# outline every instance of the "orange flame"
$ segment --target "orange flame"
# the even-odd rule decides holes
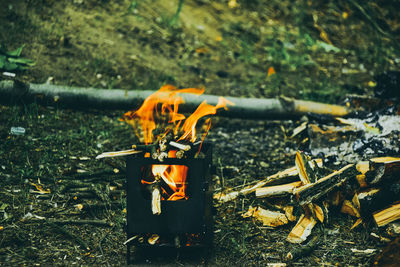
[[[173,131],[176,135],[179,131],[183,132],[182,136],[177,140],[183,140],[188,139],[193,143],[196,139],[196,125],[199,119],[207,115],[212,115],[216,113],[217,109],[222,108],[226,108],[227,104],[234,105],[232,102],[222,97],[220,97],[216,106],[208,105],[205,100],[201,103],[194,113],[185,120],[185,117],[183,114],[178,113],[179,104],[185,102],[179,94],[187,93],[201,95],[204,91],[204,89],[191,88],[179,89],[177,87],[170,85],[164,85],[156,92],[149,96],[138,110],[134,112],[130,111],[124,114],[123,120],[132,125],[136,130],[137,122],[140,124],[142,131],[143,138],[141,138],[144,143],[148,144],[154,142],[153,130],[157,128],[156,119],[161,119],[167,117],[169,123],[173,125]],[[183,120],[185,121],[181,128],[180,126]],[[159,104],[161,104],[161,108],[159,112]],[[139,139],[141,136],[138,133]]]
[[[161,125],[156,125],[156,121],[162,123],[168,122],[169,124],[164,127],[164,133],[160,133],[156,138],[163,138],[168,132],[173,131],[174,135],[181,134],[177,141],[182,140],[188,140],[194,143],[197,139],[196,132],[196,127],[199,120],[204,116],[216,114],[217,110],[221,108],[227,109],[227,105],[233,105],[235,104],[221,96],[216,106],[208,104],[204,101],[200,104],[193,114],[187,118],[178,112],[178,108],[184,101],[180,94],[187,93],[201,95],[205,89],[188,88],[180,89],[171,85],[164,85],[159,90],[148,97],[137,111],[132,111],[125,113],[122,119],[132,125],[141,141],[147,144],[154,142],[154,135],[153,131]],[[172,189],[173,193],[169,195],[167,200],[172,200],[187,199],[188,197],[185,193],[187,182],[186,183],[188,167],[183,165],[157,165],[155,164],[151,166],[151,170],[154,177],[159,177]],[[207,118],[202,129],[201,143],[204,140],[211,126],[211,120]],[[170,150],[167,156],[174,159],[176,151]],[[142,178],[142,184],[150,184],[156,181],[147,181]],[[138,123],[142,131],[141,135],[138,134],[138,128]],[[201,149],[201,144],[200,144],[198,153]],[[166,193],[165,188],[162,192]],[[145,155],[149,156],[149,152]]]
[[[155,177],[161,177],[164,181],[174,192],[167,200],[172,200],[187,199],[186,190],[187,182],[186,184],[187,173],[188,167],[183,165],[152,165],[152,172]]]
[[[196,125],[199,119],[207,115],[217,114],[216,113],[217,109],[222,108],[226,108],[226,104],[230,104],[232,105],[234,104],[230,101],[222,97],[220,97],[218,102],[216,106],[213,106],[208,104],[204,101],[200,104],[194,113],[186,119],[184,125],[183,123],[182,129],[184,133],[183,134],[177,141],[185,139],[190,135],[190,140],[191,142],[195,142],[197,138],[196,137]]]

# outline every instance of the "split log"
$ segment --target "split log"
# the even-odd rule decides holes
[[[285,213],[285,215],[289,221],[293,222],[296,221],[296,216],[293,215],[294,207],[292,206],[286,206],[282,207],[282,208]]]
[[[394,204],[388,208],[382,210],[373,214],[373,217],[376,224],[379,227],[383,226],[396,220],[400,219],[400,203],[396,203],[398,204]]]
[[[353,199],[354,205],[360,210],[362,217],[369,217],[372,213],[385,207],[397,201],[400,201],[400,182],[386,185],[379,188],[370,188],[357,193]]]
[[[391,182],[400,178],[400,158],[386,157],[376,158],[370,159],[370,171],[366,172],[366,180],[367,184],[372,185],[376,185],[384,183]]]
[[[324,222],[325,216],[323,209],[318,205],[311,203],[307,204],[308,210],[306,208],[306,213],[311,213],[312,216],[316,219],[322,223]]]
[[[368,186],[366,181],[366,177],[365,175],[370,169],[370,165],[369,161],[361,161],[356,164],[356,169],[361,173],[357,175],[356,174],[356,178],[361,188],[364,188]]]
[[[297,223],[290,233],[289,234],[286,240],[292,243],[301,243],[306,240],[309,235],[310,235],[313,228],[317,222],[310,214],[304,215],[303,213],[299,219]]]
[[[285,214],[275,211],[266,210],[262,208],[258,207],[249,207],[248,211],[242,215],[243,218],[252,217],[253,217],[262,222],[264,226],[268,226],[275,227],[289,223],[288,222],[288,220]]]
[[[332,173],[325,177],[318,180],[317,182],[308,184],[294,190],[294,193],[300,205],[302,206],[315,201],[319,199],[327,194],[334,189],[344,184],[351,177],[355,177],[355,171],[354,164],[349,164],[341,169]]]
[[[227,193],[222,192],[214,194],[213,198],[219,201],[220,202],[227,202],[235,199],[239,196],[242,195],[246,195],[255,192],[257,188],[263,187],[263,186],[282,181],[287,181],[287,178],[299,179],[296,177],[298,174],[296,167],[292,167],[285,170],[281,171],[266,178],[260,181],[253,185],[248,186],[240,190]]]
[[[348,214],[354,217],[358,217],[357,218],[361,217],[359,210],[354,206],[352,202],[348,200],[344,200],[342,204],[341,211],[343,213]]]
[[[113,109],[126,109],[128,110],[140,105],[148,96],[154,93],[154,91],[123,90],[117,89],[110,90],[106,89],[84,88],[73,87],[43,84],[27,84],[17,81],[0,81],[0,100],[4,103],[10,103],[19,101],[30,102],[35,101],[40,104],[84,108]],[[243,118],[274,119],[294,118],[299,117],[308,113],[325,114],[331,115],[337,117],[343,116],[349,113],[348,108],[342,106],[299,100],[283,97],[275,99],[243,98],[231,97],[226,97],[226,99],[236,104],[227,110],[222,111],[218,114],[223,116]],[[203,100],[212,105],[217,105],[219,96],[210,95],[203,95],[200,97],[190,94],[181,95],[185,103],[180,106],[180,111],[187,112],[193,112]]]
[[[255,194],[258,198],[275,196],[283,196],[291,194],[293,192],[294,188],[298,187],[302,185],[302,181],[296,181],[298,182],[293,182],[288,184],[273,186],[265,187],[261,188],[257,188]]]
[[[298,170],[299,176],[300,179],[304,186],[305,185],[316,181],[316,179],[312,174],[311,168],[308,164],[308,161],[305,155],[304,154],[297,151],[296,153],[295,162],[296,169]]]

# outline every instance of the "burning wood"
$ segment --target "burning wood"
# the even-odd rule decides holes
[[[158,91],[146,98],[143,104],[138,110],[126,112],[121,120],[126,122],[132,126],[135,132],[142,143],[138,144],[132,145],[132,149],[128,150],[104,153],[96,157],[98,159],[106,157],[123,156],[142,153],[145,158],[151,158],[161,163],[165,161],[169,158],[176,158],[180,159],[191,156],[197,156],[200,152],[201,147],[210,127],[211,123],[210,119],[205,120],[205,127],[201,126],[196,127],[199,121],[203,117],[216,114],[217,110],[222,108],[226,109],[228,105],[234,104],[221,96],[215,106],[207,104],[204,100],[192,114],[186,118],[185,115],[178,113],[179,104],[183,103],[184,101],[181,95],[186,93],[200,95],[205,90],[192,88],[180,89],[170,85],[165,85]],[[151,191],[151,208],[154,215],[161,215],[161,201],[166,200],[173,201],[181,199],[187,199],[186,189],[187,183],[186,179],[188,173],[187,166],[181,165],[163,165],[153,164],[145,168],[144,176],[140,182],[144,185],[150,185]],[[187,153],[195,147],[199,148],[197,153]],[[202,137],[198,141],[198,135]]]
[[[169,144],[171,146],[176,148],[180,150],[187,151],[188,151],[192,148],[191,147],[190,145],[186,145],[175,142],[174,141],[170,141]]]
[[[152,196],[152,213],[155,215],[160,215],[161,213],[161,197],[160,186],[160,182],[161,178],[158,176],[155,177],[156,181],[154,185],[153,183]]]

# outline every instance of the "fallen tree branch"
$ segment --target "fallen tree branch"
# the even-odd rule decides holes
[[[0,101],[7,104],[20,101],[27,102],[35,101],[40,104],[82,108],[115,109],[120,109],[129,110],[139,106],[146,98],[155,91],[145,90],[141,91],[135,90],[125,90],[115,89],[111,90],[90,88],[83,88],[43,84],[27,84],[17,81],[0,81]],[[221,116],[244,118],[280,119],[298,117],[308,113],[322,114],[336,116],[343,116],[349,113],[348,109],[342,106],[299,100],[283,97],[272,99],[226,97],[226,99],[235,103],[235,106],[230,106],[228,110],[223,110],[218,114]],[[217,105],[219,96],[211,95],[203,95],[199,96],[191,94],[181,95],[185,102],[180,107],[180,111],[185,112],[193,112],[203,100],[212,105]]]

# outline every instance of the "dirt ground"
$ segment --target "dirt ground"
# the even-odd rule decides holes
[[[392,1],[230,1],[189,0],[183,1],[129,0],[13,1],[0,0],[0,43],[9,51],[24,45],[22,56],[34,60],[36,65],[17,74],[17,78],[28,82],[130,90],[155,90],[167,82],[180,87],[205,87],[207,94],[247,97],[273,97],[281,95],[339,104],[345,94],[373,95],[374,76],[384,71],[400,69],[398,2]],[[2,265],[95,265],[122,266],[126,264],[125,239],[125,161],[121,158],[93,160],[100,152],[126,149],[138,141],[131,128],[117,119],[126,111],[73,110],[41,106],[34,104],[0,106],[0,260]],[[295,151],[300,147],[284,135],[299,125],[297,121],[260,121],[218,118],[207,139],[215,144],[213,159],[214,190],[221,190],[250,183],[294,165]],[[165,265],[260,266],[282,262],[288,251],[299,246],[287,242],[286,238],[294,224],[271,229],[240,215],[255,203],[268,206],[269,202],[257,200],[254,196],[246,196],[222,205],[215,202],[215,234],[213,251],[205,258],[196,251],[180,255],[170,252],[162,257],[144,253],[139,263]],[[350,230],[355,220],[333,209],[329,221],[314,228],[313,233],[320,241],[314,252],[290,264],[304,266],[369,266],[386,244],[371,237],[370,232],[381,234],[382,230],[370,225]],[[27,129],[24,135],[12,135],[9,130],[16,125]],[[375,249],[374,253],[355,253],[350,249]],[[88,220],[82,225],[73,224],[78,220]]]
[[[3,141],[0,145],[1,156],[0,163],[1,184],[0,201],[5,207],[2,213],[0,239],[0,261],[7,265],[106,265],[119,266],[125,264],[126,249],[123,243],[127,238],[124,231],[125,217],[125,199],[124,184],[125,161],[121,157],[95,161],[94,157],[102,152],[126,149],[137,140],[130,127],[118,120],[123,112],[106,113],[94,110],[85,112],[50,108],[33,104],[26,106],[1,106],[0,135]],[[215,234],[213,251],[205,258],[198,251],[182,253],[178,258],[175,251],[168,254],[141,253],[138,262],[143,264],[202,265],[206,262],[216,266],[259,266],[284,260],[288,251],[300,246],[286,242],[286,238],[294,224],[275,228],[264,227],[256,221],[240,216],[251,205],[271,206],[267,200],[257,200],[252,194],[224,204],[215,203]],[[296,126],[293,122],[230,120],[220,118],[217,125],[207,138],[214,143],[214,190],[226,189],[251,183],[283,169],[293,166],[296,144],[284,138],[283,125],[288,132]],[[349,230],[355,220],[332,209],[329,219],[324,225],[318,224],[312,233],[319,238],[319,245],[310,255],[295,261],[295,265],[338,265],[342,266],[371,265],[374,255],[386,245],[371,237],[371,231],[380,234],[381,230],[371,225]],[[17,125],[26,129],[25,135],[10,135],[10,128]],[[373,254],[353,253],[350,249],[377,249]],[[85,225],[73,225],[75,220],[90,220]],[[63,225],[55,224],[50,220],[70,222]]]

